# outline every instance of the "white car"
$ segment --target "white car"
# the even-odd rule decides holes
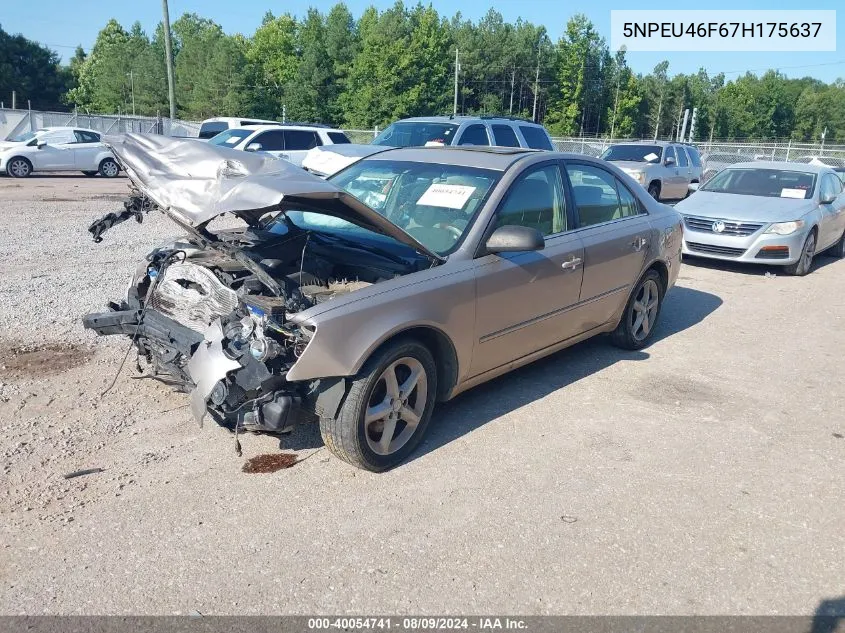
[[[198,134],[198,138],[202,140],[207,140],[228,129],[252,125],[257,125],[268,124],[273,125],[278,123],[277,121],[231,117],[214,117],[202,121]]]
[[[23,133],[0,143],[0,172],[19,178],[28,177],[32,172],[53,171],[81,171],[88,176],[100,174],[105,177],[113,178],[119,174],[120,169],[111,152],[101,140],[100,133],[90,129],[70,127],[48,127],[36,131]]]
[[[308,151],[319,146],[342,144],[349,144],[350,140],[341,130],[314,124],[275,124],[271,125],[248,125],[237,128],[232,128],[220,133],[208,141],[212,144],[252,152],[263,152],[286,160],[300,166]]]

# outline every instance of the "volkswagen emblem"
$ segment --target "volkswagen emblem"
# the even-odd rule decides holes
[[[721,233],[725,230],[726,226],[724,221],[718,220],[712,224],[711,228],[714,233]]]

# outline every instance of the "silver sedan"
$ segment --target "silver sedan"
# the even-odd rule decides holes
[[[734,165],[721,171],[691,196],[675,206],[684,219],[683,255],[782,266],[787,274],[804,275],[810,271],[814,255],[826,251],[839,258],[845,257],[845,187],[834,171],[826,166],[789,163],[773,163],[756,161]]]

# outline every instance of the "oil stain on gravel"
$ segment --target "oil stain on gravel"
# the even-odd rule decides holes
[[[92,358],[94,351],[92,347],[80,344],[52,343],[15,347],[7,346],[0,344],[0,371],[3,375],[11,377],[20,377],[37,378],[41,376],[58,374],[85,364]]]
[[[271,473],[283,469],[289,468],[296,464],[298,460],[296,455],[283,453],[277,453],[273,454],[265,454],[259,455],[248,460],[243,466],[242,471],[246,473]]]

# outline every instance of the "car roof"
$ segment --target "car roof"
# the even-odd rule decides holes
[[[82,127],[70,126],[48,126],[36,131],[75,131],[73,130],[89,132],[100,135],[102,133],[96,130],[91,129]]]
[[[341,132],[341,130],[319,124],[302,124],[298,123],[294,124],[270,123],[265,123],[263,124],[252,124],[234,127],[229,129],[243,129],[252,130],[275,129],[284,129],[295,130],[312,131],[323,130],[327,132]]]
[[[832,170],[829,166],[813,164],[791,162],[765,161],[753,161],[733,164],[728,168],[752,168],[769,169],[787,171],[801,171],[813,173],[824,173]]]
[[[514,163],[527,156],[540,155],[551,158],[566,158],[595,160],[580,154],[553,152],[543,150],[509,147],[483,146],[431,146],[429,147],[410,147],[389,149],[367,157],[362,160],[386,160],[416,162],[473,167],[503,171],[507,170]]]
[[[272,121],[254,117],[243,116],[239,117],[214,117],[203,120],[202,123],[219,122],[234,122],[246,120],[271,123],[275,123],[275,121]]]
[[[658,146],[663,147],[671,145],[682,145],[696,148],[690,144],[674,141],[659,140],[655,141],[641,140],[632,140],[634,141],[629,141],[614,143],[610,146],[629,145],[637,145]]]
[[[439,122],[459,124],[463,122],[507,122],[523,125],[527,125],[539,127],[544,127],[540,124],[526,119],[515,117],[492,115],[439,115],[433,116],[410,117],[396,121],[396,123],[415,122]]]

